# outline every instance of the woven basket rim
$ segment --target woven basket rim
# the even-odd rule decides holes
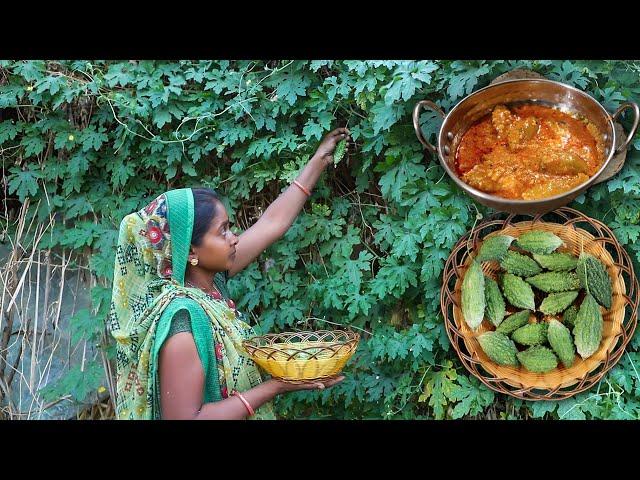
[[[267,347],[271,347],[275,345],[282,346],[294,346],[298,344],[310,343],[306,340],[299,342],[291,342],[287,340],[297,337],[312,336],[318,337],[323,335],[344,336],[345,338],[334,339],[329,341],[320,340],[311,342],[317,343],[321,343],[329,345],[344,345],[360,340],[360,334],[351,330],[346,329],[344,330],[325,330],[290,332],[272,333],[255,336],[243,341],[244,344],[257,348]],[[257,342],[263,339],[270,342],[260,346]]]
[[[249,357],[275,378],[292,383],[306,382],[331,378],[336,376],[355,352],[359,343],[360,335],[352,330],[327,330],[286,332],[256,336],[242,342]],[[305,337],[312,337],[321,338],[321,341],[306,341]],[[290,342],[286,340],[301,338],[302,342]],[[273,343],[260,344],[264,340]]]

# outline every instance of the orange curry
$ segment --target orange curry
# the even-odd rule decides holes
[[[458,175],[468,184],[479,190],[505,198],[525,200],[539,199],[556,195],[582,184],[598,171],[604,159],[604,140],[594,124],[553,108],[537,105],[526,104],[509,109],[503,105],[497,105],[489,115],[471,126],[462,138],[456,153],[455,164]]]

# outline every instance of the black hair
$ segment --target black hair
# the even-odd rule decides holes
[[[196,246],[200,246],[204,236],[209,229],[212,221],[216,217],[218,203],[220,199],[218,195],[214,190],[207,188],[193,188],[194,208],[194,219],[191,243]]]

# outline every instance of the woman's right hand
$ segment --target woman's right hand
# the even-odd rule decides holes
[[[323,390],[339,383],[344,380],[345,376],[341,375],[342,376],[333,377],[328,379],[299,383],[290,383],[274,378],[270,379],[269,382],[273,382],[276,387],[278,394],[287,393],[302,390]]]
[[[322,141],[315,152],[314,156],[322,159],[325,165],[330,165],[334,163],[334,159],[333,154],[339,141],[345,139],[347,140],[347,149],[348,147],[348,143],[351,138],[350,136],[351,132],[346,128],[337,128],[327,134]]]

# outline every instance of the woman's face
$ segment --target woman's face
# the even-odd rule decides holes
[[[222,272],[230,269],[234,262],[235,258],[236,246],[238,242],[238,238],[230,229],[228,216],[226,210],[220,201],[216,201],[216,214],[212,220],[208,230],[203,237],[200,246],[191,245],[192,253],[189,258],[198,258],[198,264],[196,268],[200,268],[212,272]]]

